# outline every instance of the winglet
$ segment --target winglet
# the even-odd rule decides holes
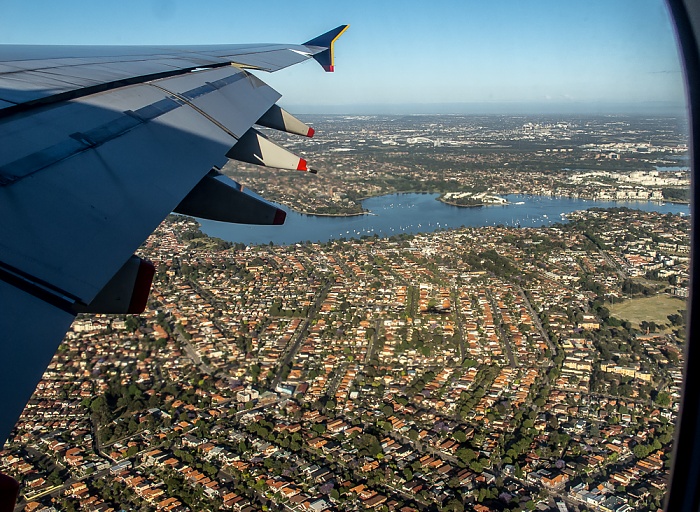
[[[334,43],[347,29],[350,25],[342,25],[302,44],[306,46],[314,46],[328,49],[313,55],[313,58],[323,67],[326,72],[334,72]]]

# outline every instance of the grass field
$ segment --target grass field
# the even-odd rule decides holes
[[[666,294],[660,294],[653,297],[630,299],[623,302],[610,305],[607,306],[611,315],[622,320],[627,320],[631,322],[634,327],[639,327],[640,321],[654,322],[658,325],[666,325],[670,324],[667,316],[686,309],[686,303],[684,299],[680,299]]]

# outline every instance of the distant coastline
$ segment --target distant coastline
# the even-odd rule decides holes
[[[295,209],[290,205],[284,205],[295,213],[306,216],[313,217],[342,218],[358,217],[368,215],[373,215],[371,211],[365,209],[361,212],[335,213],[319,213]],[[689,201],[669,199],[665,199],[661,201],[653,201],[645,199],[603,199],[592,197],[579,197],[577,198],[593,202],[638,202],[642,203],[647,202],[680,204],[681,205],[689,205]],[[434,199],[444,204],[460,208],[474,208],[490,206],[502,206],[515,204],[507,200],[503,202],[483,202],[472,204],[461,204],[451,201],[440,195]],[[368,195],[359,201],[373,198],[394,195],[425,194],[435,194],[435,192],[417,191],[403,191],[387,194]],[[567,195],[557,196],[521,194],[536,197],[560,197],[572,199],[576,199],[576,197]],[[499,197],[511,195],[519,195],[522,193],[514,192],[509,192],[504,194],[499,194]]]

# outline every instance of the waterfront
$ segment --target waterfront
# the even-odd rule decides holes
[[[253,226],[230,224],[200,219],[203,233],[230,241],[248,244],[291,244],[305,241],[322,242],[335,239],[377,235],[385,237],[402,233],[417,233],[464,226],[474,227],[500,225],[523,227],[538,227],[564,221],[563,214],[595,207],[607,208],[616,207],[627,207],[639,210],[688,215],[690,211],[688,204],[659,203],[648,201],[625,202],[621,201],[596,201],[563,197],[550,197],[512,194],[504,196],[510,204],[467,208],[451,206],[436,200],[437,194],[388,194],[367,199],[361,203],[370,212],[366,215],[349,217],[325,217],[305,215],[287,210],[287,219],[284,226]]]

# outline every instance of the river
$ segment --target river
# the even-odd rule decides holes
[[[304,215],[289,211],[284,226],[252,226],[223,223],[199,219],[205,234],[233,242],[241,242],[248,245],[272,243],[282,245],[306,241],[323,242],[333,239],[352,238],[375,234],[384,237],[402,233],[430,232],[445,228],[488,226],[503,224],[508,226],[529,227],[547,226],[564,220],[562,214],[594,207],[626,207],[647,211],[689,215],[689,206],[684,204],[645,202],[610,202],[568,198],[524,195],[505,195],[510,204],[467,208],[451,206],[436,200],[438,194],[418,194],[412,193],[387,195],[365,199],[362,204],[370,213],[366,215],[347,217],[325,217]]]

